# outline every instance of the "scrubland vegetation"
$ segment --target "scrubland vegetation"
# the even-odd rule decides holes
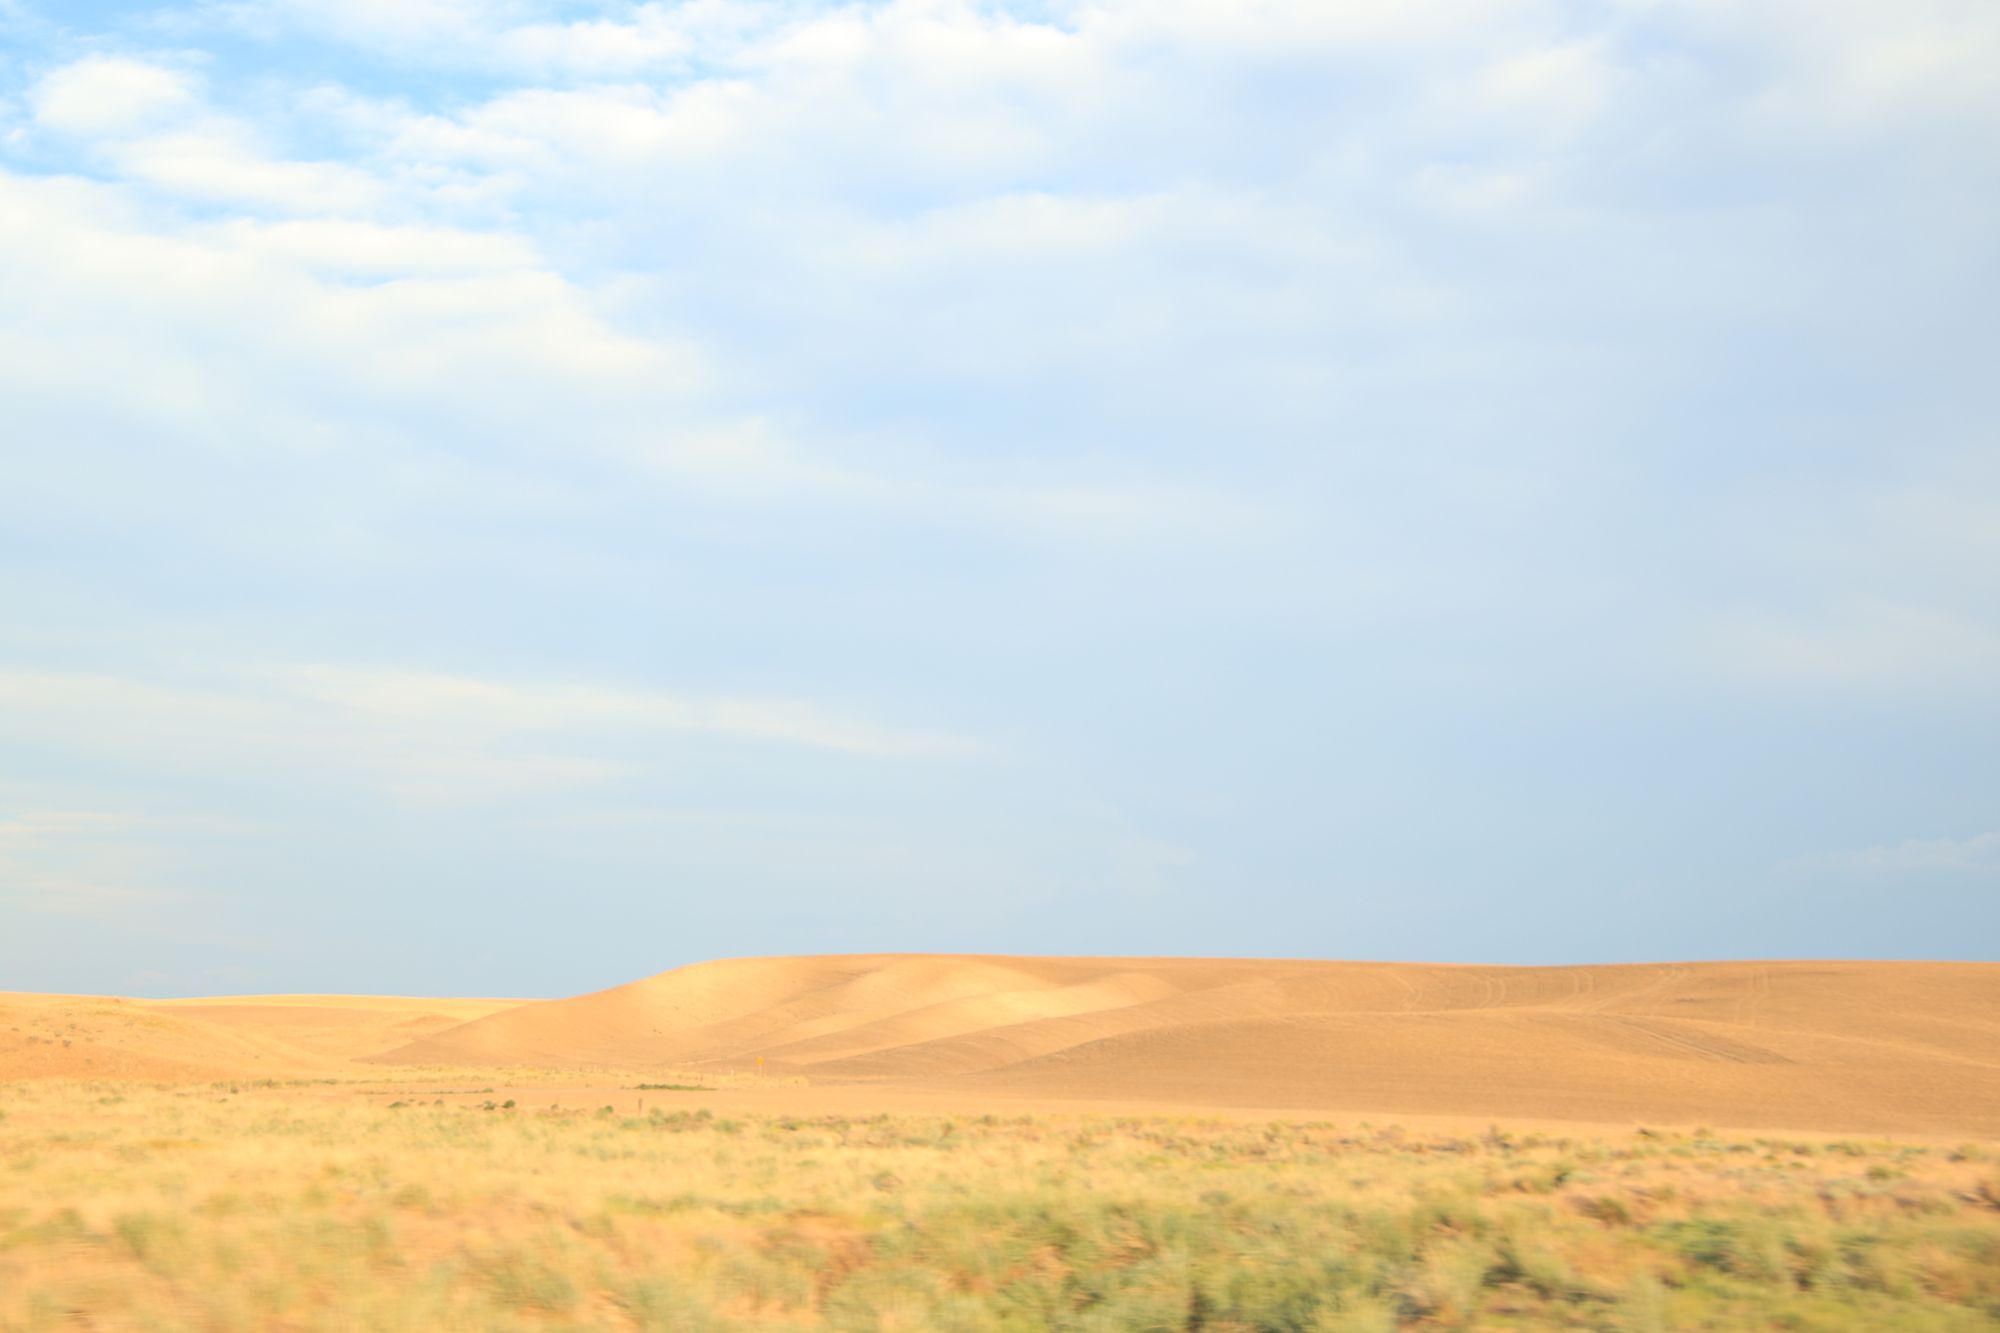
[[[1379,1124],[1256,1124],[1169,1118],[752,1116],[704,1109],[699,1091],[655,1091],[647,1107],[583,1111],[428,1095],[448,1086],[415,1083],[395,1094],[325,1087],[0,1084],[0,1328],[722,1329],[803,1328],[932,1330],[1819,1329],[1975,1330],[2000,1323],[2000,1162],[1989,1148],[1642,1131],[1606,1137],[1505,1131],[1458,1135]]]

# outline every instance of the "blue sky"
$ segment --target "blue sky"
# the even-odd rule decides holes
[[[230,0],[182,4],[0,1],[0,988],[179,993],[289,989],[565,994],[716,955],[863,950],[1180,953],[1536,962],[1766,956],[2000,958],[2000,9],[1972,0],[1427,4],[1373,0],[794,1]]]

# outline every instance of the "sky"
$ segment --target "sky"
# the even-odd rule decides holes
[[[1542,963],[1757,957],[2000,958],[2000,8],[1981,0],[1015,0],[0,0],[0,988],[160,995],[276,991],[566,995],[711,957],[861,951],[1183,954]]]

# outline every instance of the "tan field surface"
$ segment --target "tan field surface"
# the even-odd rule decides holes
[[[390,1077],[394,1065],[540,1071],[536,1083],[573,1082],[587,1101],[599,1086],[633,1086],[592,1072],[674,1070],[715,1087],[735,1079],[740,1098],[803,1109],[1032,1107],[1212,1110],[1718,1126],[1951,1136],[2000,1134],[2000,964],[1769,962],[1549,967],[1452,966],[1308,961],[897,955],[727,959],[685,967],[600,992],[548,1001],[287,995],[158,1001],[0,993],[0,1077],[175,1079]]]

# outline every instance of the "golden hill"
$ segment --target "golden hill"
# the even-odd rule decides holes
[[[1444,966],[1306,961],[863,955],[729,960],[698,964],[600,992],[548,1002],[294,995],[158,1001],[0,993],[0,1076],[145,1079],[354,1078],[384,1065],[536,1067],[572,1071],[581,1085],[605,1070],[723,1070],[779,1076],[799,1106],[942,1099],[957,1107],[1092,1103],[1111,1109],[1224,1108],[1353,1115],[1438,1116],[2000,1136],[2000,964],[1801,962],[1539,967]]]
[[[1138,1104],[1691,1123],[1903,1132],[2000,1134],[2000,965],[1842,962],[1719,963],[1566,967],[1438,966],[1304,961],[866,955],[729,960],[699,964],[593,994],[514,1007],[430,1035],[376,1058],[407,1063],[760,1068],[821,1083],[865,1083]]]
[[[46,1077],[157,1080],[330,1077],[353,1072],[352,1059],[400,1046],[414,1038],[522,1003],[518,1001],[291,995],[157,1001],[106,997],[0,992],[0,1078]]]

